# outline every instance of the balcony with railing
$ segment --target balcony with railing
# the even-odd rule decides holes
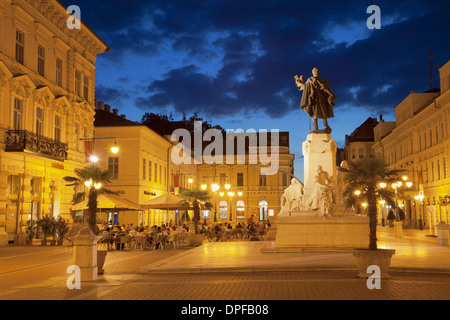
[[[68,145],[59,141],[53,139],[38,135],[26,130],[9,130],[5,132],[5,152],[28,152],[60,161],[67,160],[68,152],[67,154]]]

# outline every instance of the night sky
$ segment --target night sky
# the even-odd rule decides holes
[[[81,10],[81,19],[111,47],[111,51],[98,56],[96,76],[96,95],[99,100],[116,108],[129,119],[139,121],[145,112],[167,114],[172,112],[179,121],[184,111],[189,118],[194,112],[207,121],[227,129],[277,129],[290,132],[291,153],[295,154],[295,175],[303,181],[303,163],[301,145],[308,132],[308,115],[299,108],[301,94],[295,85],[293,76],[303,74],[306,79],[311,76],[312,67],[320,68],[320,76],[329,81],[336,95],[335,118],[329,119],[333,138],[340,148],[344,146],[345,134],[349,134],[369,117],[378,117],[381,113],[385,121],[395,121],[394,109],[411,91],[422,92],[430,89],[429,55],[432,51],[432,87],[439,87],[438,68],[450,60],[450,1],[360,1],[331,1],[205,0],[191,1],[153,0],[62,1],[65,6],[78,5]],[[381,8],[381,29],[368,29],[365,22],[371,15],[365,11],[373,3]]]

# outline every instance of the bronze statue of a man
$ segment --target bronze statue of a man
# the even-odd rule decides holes
[[[304,84],[303,79],[303,75],[301,76],[296,75],[294,78],[299,91],[303,91],[300,107],[313,118],[314,129],[313,133],[331,133],[331,129],[328,124],[327,119],[334,117],[333,109],[334,101],[337,97],[330,88],[330,84],[324,79],[319,76],[319,69],[315,67],[312,71],[313,77],[310,77]],[[318,130],[318,119],[321,118],[326,129]]]

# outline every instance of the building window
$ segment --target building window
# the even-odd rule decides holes
[[[45,48],[41,46],[38,46],[38,72],[41,76],[45,76]]]
[[[157,183],[157,175],[158,177],[157,170],[157,165],[155,162],[154,167],[154,182]]]
[[[108,160],[108,169],[111,173],[111,179],[118,179],[119,163],[118,165],[119,159],[118,157],[109,157]]]
[[[434,162],[431,162],[431,181],[434,181]]]
[[[40,136],[43,135],[43,109],[39,107],[37,108],[36,109],[36,135]]]
[[[427,147],[427,141],[426,132],[424,132],[424,149],[428,148]]]
[[[433,145],[432,132],[431,128],[429,132],[430,134],[430,140],[429,138],[430,142],[429,140],[430,144],[430,147]]]
[[[54,139],[58,141],[61,141],[61,117],[57,115],[55,117],[55,121],[54,126],[55,124],[54,131]]]
[[[437,180],[440,180],[441,179],[440,174],[440,163],[438,159],[437,162]]]
[[[288,175],[286,173],[282,173],[282,186],[287,186],[288,184]]]
[[[444,179],[447,178],[447,170],[446,157],[444,157],[443,160],[443,177]]]
[[[84,76],[83,89],[83,96],[85,100],[89,100],[89,78],[86,76]]]
[[[259,177],[259,185],[262,186],[266,186],[266,175],[264,175],[260,174]]]
[[[75,94],[79,96],[81,96],[81,72],[79,70],[75,70],[75,85],[74,90],[75,88]]]
[[[159,176],[158,179],[159,177],[158,181],[159,179],[159,184],[161,184],[162,169],[162,167],[160,164],[159,169]]]
[[[364,157],[363,152],[363,148],[359,148],[358,150],[359,156],[359,158],[363,158]]]
[[[74,140],[73,142],[75,151],[76,149],[77,151],[79,147],[79,143],[80,129],[79,123],[75,122],[74,127]]]
[[[436,143],[439,143],[438,126],[435,127],[436,139]]]
[[[16,45],[15,58],[18,63],[23,64],[24,64],[24,33],[18,30],[16,30]]]
[[[219,218],[222,219],[226,219],[228,218],[227,209],[227,202],[225,201],[220,201],[219,206]]]
[[[19,191],[19,175],[8,175],[7,180],[6,194],[9,195],[18,195]]]
[[[236,206],[236,219],[244,219],[245,217],[245,205],[244,201],[240,200],[238,200]]]
[[[227,181],[227,177],[225,173],[220,173],[219,178],[219,183],[222,187],[223,186],[227,183],[226,179]]]
[[[14,130],[21,130],[22,128],[22,124],[23,104],[23,100],[16,98],[14,100],[14,126],[13,124]]]
[[[168,168],[164,167],[164,185],[167,185],[167,169]]]
[[[62,68],[62,60],[58,58],[56,60],[56,83],[58,86],[62,86],[62,77],[63,73]]]
[[[148,175],[148,181],[152,181],[152,161],[149,160],[149,164],[148,168],[149,166]]]
[[[38,178],[34,177],[30,180],[30,184],[31,190],[30,192],[32,197],[37,197],[40,195],[41,191],[41,178]]]
[[[244,186],[244,174],[242,173],[237,173],[237,186],[241,187]]]
[[[143,179],[146,179],[146,163],[147,163],[146,159],[143,159]]]

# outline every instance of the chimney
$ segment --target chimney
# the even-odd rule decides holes
[[[380,117],[380,122],[383,122],[383,119],[381,114]]]
[[[102,101],[98,101],[97,106],[97,110],[104,110],[104,103]]]
[[[111,107],[109,106],[111,105],[105,105],[105,111],[110,112]]]
[[[121,118],[125,120],[126,119],[126,115],[124,114],[123,114],[119,116],[121,117]]]
[[[118,114],[118,109],[112,109],[113,114],[116,115]]]

